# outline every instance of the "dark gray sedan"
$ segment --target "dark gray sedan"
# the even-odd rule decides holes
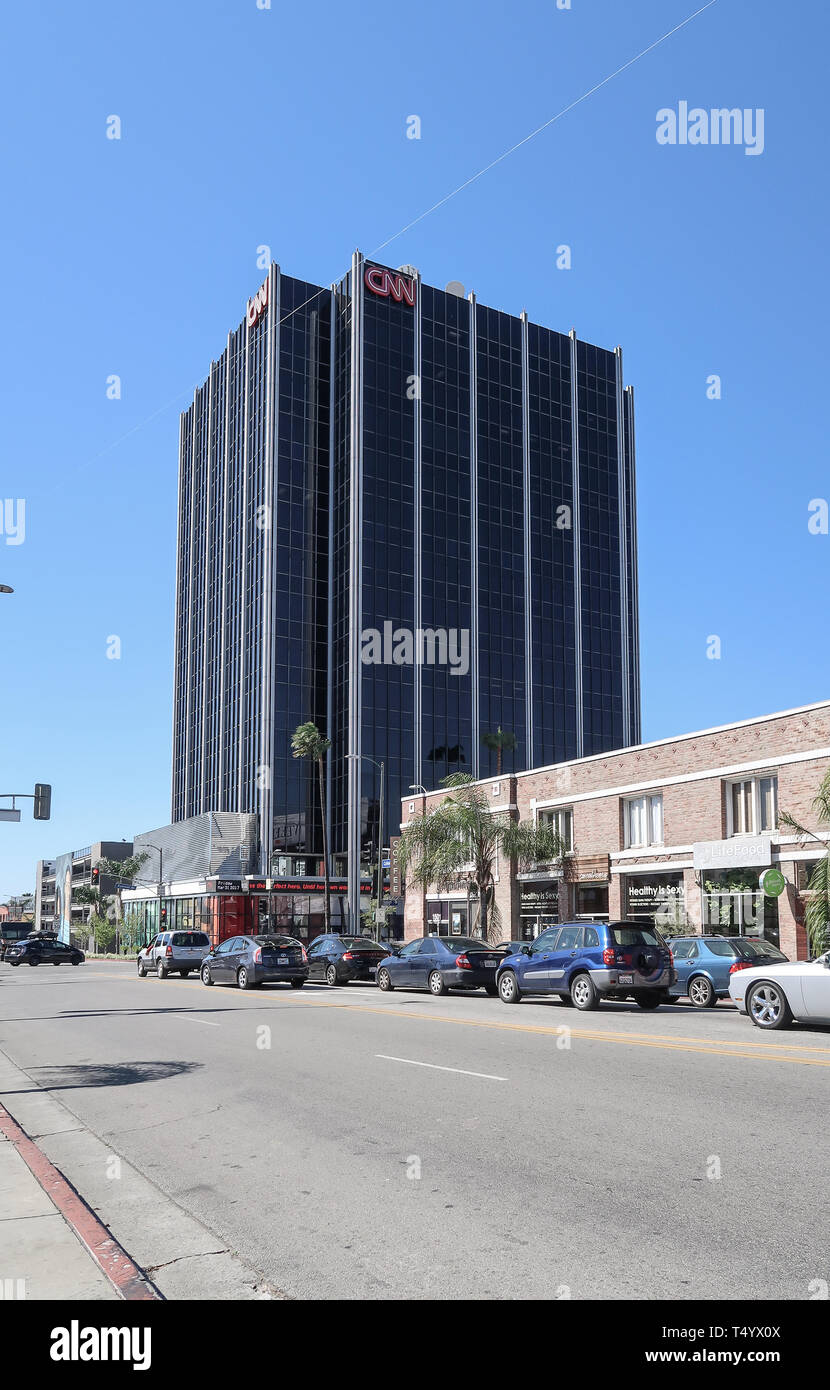
[[[286,982],[296,989],[302,988],[308,976],[308,966],[305,950],[301,942],[288,936],[266,935],[229,937],[206,956],[201,964],[200,977],[204,985],[231,984],[244,990],[254,988],[266,982]]]
[[[497,995],[496,970],[507,953],[496,947],[490,947],[480,939],[465,936],[445,937],[429,936],[411,941],[381,961],[377,971],[377,985],[383,992],[397,988],[426,989],[437,996],[446,994],[450,989],[467,991],[482,988],[490,995]]]

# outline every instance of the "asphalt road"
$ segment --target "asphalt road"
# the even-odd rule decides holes
[[[508,1007],[484,996],[380,995],[372,986],[234,989],[169,978],[139,980],[130,965],[90,963],[80,968],[0,968],[0,1051],[237,1255],[288,1297],[421,1298],[810,1298],[813,1281],[830,1279],[826,1230],[830,1030],[800,1028],[764,1035],[727,1005],[703,1014],[681,1004],[649,1014],[623,1003],[587,1015],[545,999]]]

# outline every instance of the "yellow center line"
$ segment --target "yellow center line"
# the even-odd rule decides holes
[[[699,1039],[668,1035],[616,1034],[600,1030],[574,1028],[567,1022],[554,1026],[501,1022],[410,1012],[392,1007],[378,1007],[331,1000],[301,1000],[297,998],[291,1001],[290,1007],[338,1009],[414,1021],[431,1021],[468,1027],[562,1037],[561,1028],[566,1028],[571,1036],[605,1043],[755,1060],[768,1060],[830,1068],[830,1049],[797,1044],[785,1044],[750,1039],[734,1044],[728,1041]],[[186,981],[178,980],[165,983],[202,990],[204,986]],[[250,997],[251,1006],[262,1006],[264,996]],[[827,1061],[799,1054],[814,1052],[827,1056]]]

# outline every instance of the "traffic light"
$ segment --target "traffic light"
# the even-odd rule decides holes
[[[35,820],[49,820],[51,812],[51,784],[36,783],[34,790],[34,810],[33,814]]]
[[[167,908],[163,906],[160,910],[160,920],[162,926],[166,925],[167,917]]]
[[[93,886],[98,886],[100,881],[100,868],[94,867],[91,871],[91,881]]]

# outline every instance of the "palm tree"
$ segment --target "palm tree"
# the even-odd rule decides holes
[[[296,758],[308,758],[314,760],[317,766],[322,824],[323,854],[325,886],[324,910],[325,932],[329,932],[331,928],[329,861],[328,845],[324,763],[326,755],[331,746],[331,742],[321,734],[314,723],[310,721],[298,726],[291,739],[292,754]]]
[[[496,933],[501,923],[501,915],[494,902],[494,878],[499,855],[523,868],[540,863],[563,863],[566,847],[561,837],[546,823],[522,822],[492,811],[486,792],[467,773],[454,773],[441,781],[450,793],[435,809],[411,821],[401,832],[399,854],[402,872],[408,872],[409,881],[425,888],[434,885],[443,890],[465,876],[478,892],[479,922],[483,939],[490,940],[490,932]]]
[[[810,895],[806,906],[805,923],[809,944],[815,957],[830,948],[830,847],[810,830],[803,826],[789,812],[780,812],[779,825],[805,837],[815,840],[825,852],[823,858],[817,861],[811,872],[808,886]],[[830,824],[830,770],[825,775],[812,805],[819,825]]]
[[[499,724],[496,733],[485,733],[482,737],[482,742],[491,752],[495,751],[497,756],[496,775],[500,777],[502,770],[503,751],[514,751],[517,745],[517,739],[514,733],[507,731],[503,731]]]

